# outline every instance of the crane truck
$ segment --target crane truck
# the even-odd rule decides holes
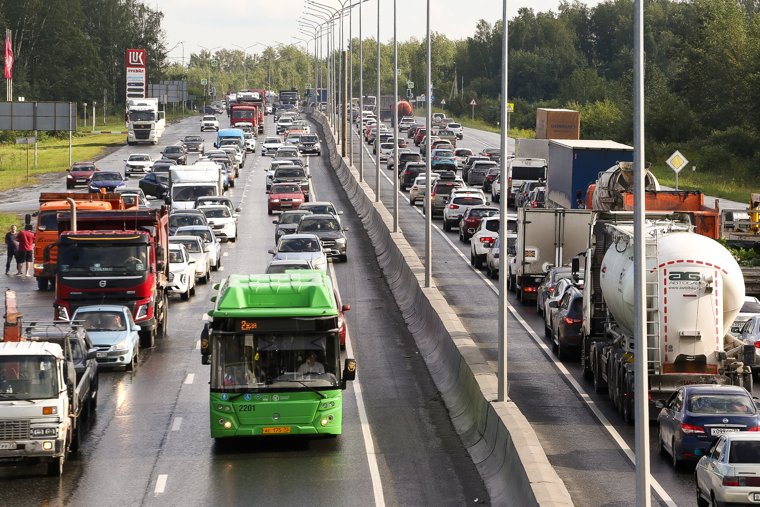
[[[678,213],[656,212],[648,213],[645,227],[646,319],[648,381],[650,405],[669,396],[681,385],[708,383],[740,385],[752,390],[750,365],[754,363],[754,345],[745,345],[728,334],[730,326],[743,304],[745,292],[741,270],[727,249],[708,237],[694,233],[689,220],[679,220]],[[634,362],[641,359],[634,356],[634,243],[632,214],[628,212],[593,212],[584,265],[583,311],[581,360],[585,378],[592,380],[596,392],[607,392],[611,401],[627,422],[632,422],[634,402]],[[580,256],[573,260],[574,267],[580,266]],[[650,417],[658,412],[651,410]]]

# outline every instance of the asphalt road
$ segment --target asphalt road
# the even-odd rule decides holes
[[[211,284],[197,286],[197,295],[188,302],[171,299],[169,335],[144,353],[136,372],[101,371],[98,413],[84,439],[80,453],[67,461],[62,479],[45,477],[43,467],[14,467],[0,469],[0,504],[5,506],[220,505],[471,505],[489,502],[484,485],[448,419],[447,413],[378,267],[369,241],[324,157],[310,159],[315,193],[322,200],[332,200],[344,213],[342,221],[349,229],[348,262],[332,266],[344,303],[350,304],[348,352],[358,360],[357,381],[349,385],[344,398],[344,434],[336,439],[257,439],[217,448],[209,436],[208,391],[209,368],[200,364],[199,341],[203,314],[210,308]],[[269,161],[258,154],[250,156],[230,196],[242,207],[238,242],[223,244],[222,269],[211,277],[215,283],[228,273],[264,272],[273,242],[272,217],[267,215],[263,172]],[[25,319],[52,319],[52,292],[38,292],[33,280],[8,277],[4,286],[17,291]],[[35,210],[39,191],[64,191],[63,174],[58,181],[1,195],[0,209],[22,213]],[[158,156],[160,146],[124,147],[98,161],[102,169],[123,169],[123,160],[130,153],[145,152]],[[197,117],[168,127],[161,145],[172,144],[184,135],[197,133]],[[210,148],[214,133],[203,135]],[[137,186],[135,176],[128,186]]]
[[[634,505],[633,427],[626,425],[604,395],[597,395],[584,379],[578,362],[559,362],[551,351],[551,344],[544,336],[544,322],[536,313],[535,306],[523,306],[509,293],[510,315],[507,328],[509,359],[508,371],[509,395],[531,423],[551,463],[567,487],[577,505],[591,506]],[[442,230],[440,217],[433,220],[432,246],[433,282],[443,293],[496,372],[497,366],[497,339],[498,282],[488,279],[484,273],[470,266],[470,245],[459,242],[457,229],[447,233]],[[692,505],[694,501],[693,467],[687,466],[677,471],[654,449],[657,436],[656,425],[650,427],[651,472],[654,479],[654,498],[663,505]],[[399,201],[399,223],[403,233],[424,263],[425,230],[421,204],[410,206],[405,191]],[[456,145],[478,151],[487,146],[499,147],[498,134],[466,129],[464,138]],[[381,164],[381,200],[392,213],[393,207],[392,173]],[[361,142],[364,153],[364,178],[375,189],[375,164],[370,145]],[[354,162],[359,165],[359,136],[354,139]],[[760,389],[754,388],[754,396],[760,394]]]

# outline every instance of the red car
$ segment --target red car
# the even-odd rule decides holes
[[[414,138],[414,143],[416,146],[420,146],[419,145],[422,140],[426,135],[426,129],[424,128],[418,128],[416,132]]]
[[[301,204],[306,200],[299,184],[295,183],[274,183],[268,192],[268,214],[271,215],[275,211],[281,211],[299,208]]]
[[[84,161],[82,162],[76,162],[67,170],[66,185],[67,189],[73,188],[77,185],[82,185],[87,186],[87,185],[94,172],[101,170],[91,161]]]
[[[346,345],[347,323],[344,313],[351,309],[350,305],[346,304],[341,304],[341,301],[337,291],[334,291],[336,301],[336,305],[338,309],[338,315],[339,337],[340,349],[345,350]]]
[[[471,206],[464,215],[460,218],[459,225],[459,240],[464,243],[468,242],[472,236],[477,230],[483,218],[498,215],[500,211],[498,207],[483,205]]]

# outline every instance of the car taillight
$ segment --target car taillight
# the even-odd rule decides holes
[[[474,224],[478,223],[478,219],[476,218],[469,218],[465,219],[465,222],[469,224]]]
[[[555,291],[556,290],[555,287],[550,287],[548,290],[549,294],[553,294]]]
[[[524,290],[524,292],[537,292],[537,287],[525,287]]]
[[[459,206],[455,204],[451,204],[450,206],[449,204],[449,209],[459,209]]]
[[[756,476],[724,476],[722,482],[722,486],[737,487],[755,487],[760,486],[760,477]]]
[[[563,320],[568,325],[580,324],[583,321],[580,319],[576,319],[569,317],[566,316]]]
[[[760,341],[756,341],[755,340],[754,345],[756,348],[760,348]]]
[[[483,236],[479,238],[479,239],[481,243],[492,243],[494,240],[494,238],[485,236]]]
[[[435,192],[431,192],[431,199],[434,199],[436,196]]]
[[[703,434],[705,433],[704,428],[699,426],[693,425],[686,423],[681,423],[681,429],[683,433],[690,434]]]
[[[757,426],[748,428],[747,429],[746,431],[755,432],[760,432],[760,426]]]
[[[537,208],[538,206],[538,202],[536,201],[532,201],[531,203],[531,207],[533,208]]]

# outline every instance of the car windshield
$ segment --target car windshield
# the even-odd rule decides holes
[[[692,413],[705,414],[755,414],[756,412],[752,399],[745,395],[739,394],[731,394],[695,393],[689,396],[687,411]]]
[[[230,218],[231,216],[229,209],[225,208],[213,208],[209,209],[202,209],[203,212],[207,218]]]
[[[284,177],[289,178],[304,178],[305,174],[304,170],[300,168],[278,168],[275,177],[278,178]]]
[[[310,135],[306,136],[301,136],[301,142],[308,143],[314,143],[318,141],[318,139],[316,135]]]
[[[214,116],[204,116],[203,119],[203,121],[216,121],[216,117]]]
[[[95,166],[93,165],[75,165],[70,169],[73,171],[85,171],[83,172],[90,171],[95,171]]]
[[[277,144],[281,142],[282,141],[278,138],[269,137],[271,138],[267,138],[264,140],[264,144]]]
[[[740,313],[760,313],[760,303],[750,300],[749,301],[745,301],[741,309]]]
[[[279,219],[278,224],[282,225],[283,224],[296,224],[300,222],[305,213],[289,213],[285,212],[287,213],[282,214]]]
[[[51,356],[0,356],[0,400],[25,400],[55,398],[59,393],[56,370],[55,358]]]
[[[184,260],[181,251],[177,250],[170,250],[169,255],[169,262],[172,263],[182,263]]]
[[[173,215],[175,214],[169,216],[169,227],[175,228],[183,226],[198,225],[205,225],[202,218],[196,215]]]
[[[110,172],[97,172],[92,175],[91,181],[122,181],[121,173]]]
[[[184,138],[184,142],[190,142],[194,143],[197,142],[201,142],[203,141],[201,137],[199,136],[187,136]]]
[[[300,186],[296,185],[273,185],[271,189],[271,194],[279,194],[300,193],[301,191]]]
[[[112,243],[105,242],[91,243],[72,241],[60,245],[58,251],[58,268],[60,273],[70,275],[81,273],[126,274],[126,275],[143,274],[147,272],[147,246],[138,244],[123,244],[119,241]]]
[[[281,240],[279,251],[282,252],[319,252],[321,248],[319,241],[314,239],[306,238],[285,238]]]
[[[199,253],[202,251],[200,246],[197,241],[183,240],[182,241],[176,240],[171,240],[172,243],[176,243],[183,244],[189,253]]]
[[[295,263],[293,264],[271,264],[267,267],[266,272],[268,274],[280,274],[290,270],[294,270],[313,269],[309,264],[301,263]]]
[[[126,324],[124,321],[124,316],[122,312],[114,311],[88,311],[84,312],[77,312],[75,316],[75,320],[83,322],[84,328],[88,331],[122,331],[126,330]]]
[[[450,129],[457,129],[461,128],[461,125],[457,123],[452,123],[447,126]]]
[[[729,459],[729,463],[736,464],[760,464],[760,441],[731,441],[730,446]]]
[[[164,153],[180,153],[183,151],[181,147],[175,146],[169,146],[164,149]]]
[[[299,224],[299,231],[304,232],[336,231],[341,229],[336,219],[331,219],[317,218],[313,219],[309,218],[303,218]]]

